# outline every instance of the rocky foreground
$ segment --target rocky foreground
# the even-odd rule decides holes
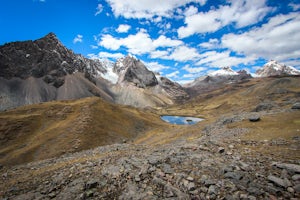
[[[1,171],[0,198],[5,199],[143,199],[249,199],[300,199],[300,165],[299,160],[290,160],[286,157],[271,156],[267,154],[258,153],[253,150],[259,146],[265,148],[284,145],[288,148],[299,148],[299,137],[294,137],[292,142],[281,140],[273,140],[257,142],[253,141],[245,141],[238,138],[250,130],[243,128],[228,129],[226,125],[238,121],[252,119],[253,113],[243,113],[229,117],[222,117],[214,123],[199,131],[199,138],[191,140],[180,140],[170,144],[155,146],[131,144],[118,144],[100,147],[95,149],[66,155],[57,159],[51,159],[10,168],[2,167]],[[269,114],[261,112],[259,117]],[[290,110],[287,112],[300,112]]]

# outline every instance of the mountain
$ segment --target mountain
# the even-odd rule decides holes
[[[146,68],[143,62],[135,58],[134,56],[128,55],[127,57],[118,59],[114,66],[113,70],[119,77],[116,85],[111,88],[115,91],[118,91],[119,94],[116,100],[117,103],[128,105],[139,105],[142,101],[138,102],[137,99],[141,99],[150,106],[154,104],[150,102],[156,102],[156,104],[161,105],[176,103],[182,102],[184,100],[189,98],[189,96],[183,87],[179,84],[172,81],[167,78],[154,73]],[[145,98],[141,98],[142,95]],[[144,95],[147,94],[147,97]]]
[[[200,77],[196,79],[191,83],[187,84],[184,86],[189,94],[190,96],[194,97],[202,93],[209,92],[217,89],[224,86],[225,84],[229,84],[241,82],[245,81],[252,78],[252,76],[244,70],[237,71],[237,72],[233,70],[229,67],[224,67],[214,72],[208,74],[208,75]]]
[[[209,73],[208,76],[234,76],[239,74],[233,70],[229,67],[224,67],[219,70]]]
[[[107,101],[139,107],[158,106],[172,104],[183,98],[188,97],[183,88],[179,85],[168,80],[168,84],[158,84],[163,82],[158,80],[153,72],[149,71],[141,61],[131,56],[120,59],[115,63],[105,60],[93,59],[89,59],[66,48],[58,39],[54,33],[50,33],[44,37],[33,41],[14,42],[0,46],[0,110],[13,108],[24,105],[57,100],[77,99],[87,97],[98,96]],[[180,91],[174,92],[174,87]]]
[[[260,77],[281,76],[284,75],[300,75],[300,71],[296,69],[293,67],[282,64],[277,62],[277,61],[272,60],[267,63],[260,69],[259,68],[256,72],[256,75]]]

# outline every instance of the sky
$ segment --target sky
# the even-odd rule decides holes
[[[112,61],[130,54],[143,61],[148,68],[182,84],[189,82],[198,77],[217,70],[222,67],[229,66],[234,70],[246,69],[249,73],[253,73],[271,59],[300,69],[300,0],[74,0],[0,0],[0,45],[13,41],[34,40],[42,37],[50,32],[54,32],[62,43],[70,49],[87,57],[91,58],[108,59]]]

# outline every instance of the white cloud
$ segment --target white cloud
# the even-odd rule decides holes
[[[278,15],[272,18],[265,24],[259,28],[254,28],[247,32],[240,34],[235,34],[231,33],[223,36],[222,39],[222,43],[223,47],[229,48],[231,50],[247,56],[258,57],[262,57],[266,59],[273,59],[278,61],[282,61],[286,60],[299,58],[300,52],[300,48],[299,44],[300,38],[300,17],[299,13],[291,13],[286,15]]]
[[[127,33],[128,31],[131,27],[130,25],[124,24],[120,24],[116,31],[119,33]]]
[[[166,77],[171,78],[178,78],[178,74],[181,73],[177,70],[178,71],[175,71],[166,75]]]
[[[184,15],[186,16],[190,16],[194,15],[198,12],[198,8],[192,5],[193,6],[190,6],[185,10]]]
[[[191,2],[197,3],[201,5],[205,4],[207,0],[162,0],[141,0],[137,1],[129,0],[107,0],[108,4],[110,4],[110,5],[115,16],[122,16],[126,18],[137,18],[141,19],[143,18],[150,19],[156,16],[160,17],[161,16],[167,17],[171,17],[176,9],[187,4]]]
[[[103,35],[98,43],[98,45],[99,45],[111,50],[117,50],[122,46],[126,47],[128,50],[128,52],[137,55],[139,55],[152,52],[156,50],[157,48],[162,47],[173,47],[179,45],[181,45],[183,42],[179,40],[175,40],[168,38],[164,36],[163,35],[158,38],[153,40],[148,33],[144,29],[140,29],[140,31],[134,35],[132,34],[124,38],[116,38],[112,36],[107,34]]]
[[[73,39],[73,43],[75,44],[78,43],[82,43],[83,41],[83,36],[79,34]]]
[[[250,25],[254,24],[262,20],[271,9],[265,5],[266,0],[235,0],[237,1],[232,1],[230,5],[221,6],[217,9],[213,9],[207,12],[203,12],[192,14],[188,14],[185,19],[186,26],[183,26],[178,29],[178,35],[181,39],[198,33],[202,34],[207,33],[214,32],[227,25],[231,23],[235,24],[236,28],[241,28]]]
[[[99,59],[110,58],[117,59],[125,56],[123,55],[125,54],[117,53],[101,52],[96,55],[97,54],[88,54],[88,57],[92,59]]]
[[[103,36],[102,34],[101,41],[98,42],[98,46],[99,45],[111,50],[118,50],[120,48],[121,44],[121,42],[119,40],[108,34],[104,34]]]
[[[160,37],[153,41],[153,45],[156,47],[171,47],[178,46],[182,44],[183,44],[183,42],[179,40],[175,40],[165,37],[167,36],[162,35]]]
[[[102,4],[98,4],[96,10],[95,16],[96,16],[102,13],[103,9],[103,5]]]
[[[151,71],[158,72],[159,72],[165,69],[169,69],[170,67],[160,64],[157,62],[148,62],[150,63],[145,63],[145,64],[149,70],[150,69]]]
[[[218,48],[220,45],[220,43],[218,39],[214,38],[210,38],[208,42],[204,42],[199,44],[200,47],[207,49],[211,49]]]
[[[105,52],[101,52],[97,55],[101,58],[112,58],[117,59],[120,58],[125,56],[121,53],[113,53]]]
[[[98,46],[94,45],[90,45],[91,48],[94,49],[98,49]]]
[[[157,50],[155,51],[150,52],[150,57],[153,58],[160,58],[167,57],[169,53],[170,52],[166,51]]]
[[[236,66],[240,64],[250,64],[257,58],[249,56],[247,57],[242,57],[230,56],[230,51],[220,52],[212,51],[208,51],[200,55],[202,56],[201,59],[195,64],[197,65],[213,67],[219,67],[232,66]]]
[[[190,65],[185,65],[182,69],[186,70],[188,72],[193,74],[202,72],[208,69],[204,67],[190,67]],[[190,77],[186,76],[183,76],[187,78],[194,77],[194,75],[190,75]]]
[[[294,12],[295,11],[300,9],[300,4],[293,3],[289,3],[288,6],[292,8]]]
[[[183,61],[196,60],[200,56],[198,52],[197,53],[197,49],[185,46],[178,46],[180,47],[176,47],[174,51],[166,58],[178,61]]]

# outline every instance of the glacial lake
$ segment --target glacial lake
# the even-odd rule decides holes
[[[162,117],[161,115],[161,119],[171,124],[182,125],[192,125],[197,123],[205,119],[201,118],[193,117],[175,116],[167,115],[163,115]]]

